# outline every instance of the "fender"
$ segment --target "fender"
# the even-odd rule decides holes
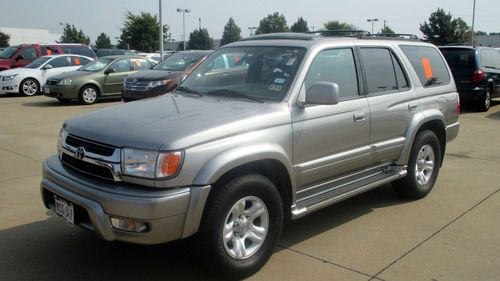
[[[415,114],[413,119],[406,132],[405,137],[405,141],[403,149],[399,158],[396,162],[397,165],[407,165],[409,159],[412,146],[417,133],[424,124],[431,121],[437,120],[442,123],[444,129],[446,126],[445,118],[441,111],[436,109],[429,109]]]

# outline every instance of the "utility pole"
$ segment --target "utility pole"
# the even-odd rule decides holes
[[[201,22],[201,16],[199,19],[199,28],[201,31],[201,25],[202,27]]]
[[[159,26],[159,32],[160,48],[160,57],[162,61],[163,59],[163,54],[164,46],[163,35],[164,37],[163,30],[162,11],[162,0],[159,0]]]
[[[474,0],[473,3],[473,10],[472,25],[471,30],[472,28],[471,41],[473,42],[471,42],[473,46],[475,45],[474,40],[475,42],[475,33],[474,29],[475,21],[475,14],[476,0]]]

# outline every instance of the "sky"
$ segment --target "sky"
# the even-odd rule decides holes
[[[163,23],[169,25],[172,38],[182,40],[182,13],[175,12],[177,8],[191,9],[191,13],[186,14],[186,36],[199,26],[199,18],[203,28],[207,28],[211,37],[215,39],[221,38],[224,27],[230,17],[234,18],[237,25],[241,28],[243,37],[247,37],[249,33],[248,27],[257,26],[261,19],[274,12],[280,12],[286,17],[288,25],[292,25],[300,16],[308,22],[309,27],[318,30],[329,20],[336,20],[352,24],[363,30],[371,31],[371,23],[365,21],[370,18],[378,18],[379,22],[374,23],[375,33],[383,27],[383,21],[397,33],[409,33],[423,36],[418,28],[439,7],[457,17],[464,19],[468,25],[472,24],[473,0],[380,0],[372,1],[350,0],[346,1],[330,0],[182,0],[162,0]],[[83,30],[93,42],[101,32],[105,32],[114,43],[119,35],[126,11],[136,14],[142,12],[159,13],[159,0],[0,0],[0,27],[11,27],[47,29],[54,33],[61,33],[63,29],[62,23],[70,23]],[[500,32],[500,0],[476,0],[476,12],[475,29],[487,32]]]

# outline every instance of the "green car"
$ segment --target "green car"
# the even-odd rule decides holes
[[[93,104],[98,98],[116,97],[120,97],[122,89],[124,78],[128,75],[137,71],[151,68],[156,63],[152,60],[138,56],[106,56],[93,61],[83,66],[78,70],[54,76],[48,79],[44,87],[44,95],[50,97],[56,98],[61,102],[65,103],[77,98],[82,104]]]

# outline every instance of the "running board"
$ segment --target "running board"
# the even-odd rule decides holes
[[[395,169],[389,169],[382,173],[377,173],[370,177],[341,186],[333,186],[325,192],[323,192],[299,199],[291,206],[292,219],[297,219],[318,210],[357,195],[406,176],[407,172],[406,167],[399,167]]]

